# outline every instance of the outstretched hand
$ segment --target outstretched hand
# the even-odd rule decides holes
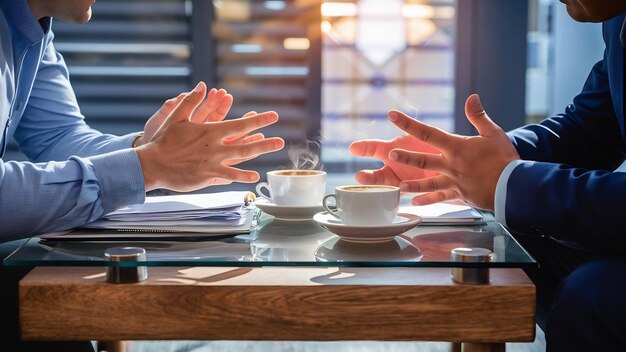
[[[377,184],[398,186],[403,181],[438,175],[434,172],[420,169],[389,159],[388,155],[391,150],[397,148],[414,151],[418,151],[430,153],[438,153],[437,149],[429,145],[410,135],[403,135],[388,141],[378,140],[363,140],[354,142],[350,146],[350,153],[356,156],[371,157],[381,160],[385,165],[381,168],[377,170],[363,170],[358,172],[355,177],[357,181],[362,184]]]
[[[222,121],[227,115],[233,103],[233,97],[223,89],[219,89],[212,88],[200,106],[194,112],[191,118],[192,122],[200,123]],[[135,142],[137,147],[150,142],[156,133],[166,120],[173,110],[177,107],[188,92],[184,92],[175,97],[167,100],[155,114],[153,114],[144,126],[144,134]]]
[[[508,163],[521,158],[504,131],[489,118],[482,105],[477,94],[469,96],[465,105],[465,112],[469,121],[479,132],[479,136],[460,136],[451,134],[413,119],[399,111],[391,110],[388,115],[389,120],[398,127],[414,137],[439,149],[441,152],[436,154],[402,149],[392,149],[388,155],[389,159],[405,165],[438,172],[437,176],[401,182],[400,188],[404,192],[427,192],[413,198],[413,204],[420,205],[429,204],[451,199],[460,198],[479,208],[493,210],[496,185],[501,173]]]
[[[146,191],[161,188],[184,192],[219,184],[234,182],[257,182],[260,176],[256,171],[244,170],[231,167],[237,163],[267,153],[279,150],[284,147],[284,141],[279,137],[268,138],[258,133],[246,137],[248,133],[277,122],[279,116],[274,112],[266,112],[231,120],[199,123],[194,121],[194,111],[200,111],[199,107],[206,94],[206,86],[201,81],[194,90],[183,97],[148,143],[136,149],[143,171]]]

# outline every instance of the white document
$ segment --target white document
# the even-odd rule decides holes
[[[137,221],[160,220],[174,220],[193,219],[210,218],[214,219],[235,220],[240,218],[243,210],[242,205],[236,207],[219,210],[203,210],[185,211],[169,212],[147,213],[142,213],[106,215],[104,219],[116,221]]]
[[[427,225],[454,225],[479,224],[483,222],[483,217],[477,210],[470,206],[465,204],[459,204],[443,202],[420,206],[406,206],[400,207],[400,212],[412,214],[422,217],[422,224]]]
[[[248,209],[240,218],[234,221],[230,220],[226,221],[222,220],[201,220],[203,219],[189,220],[151,221],[118,221],[100,220],[88,224],[83,227],[87,229],[118,230],[119,236],[136,237],[142,232],[146,235],[141,237],[151,236],[158,237],[164,233],[196,233],[221,235],[249,233],[251,229],[255,211],[255,209]],[[103,237],[112,237],[109,232]],[[70,236],[71,234],[62,236]]]
[[[137,214],[164,213],[189,212],[192,211],[203,212],[207,210],[213,210],[237,207],[244,205],[244,197],[251,192],[238,192],[232,191],[230,192],[223,192],[207,194],[190,194],[166,196],[147,197],[144,204],[137,204],[124,207],[108,214],[104,217],[115,217],[120,215]]]
[[[228,234],[249,233],[251,228],[255,211],[254,207],[245,206],[245,198],[250,192],[222,192],[209,194],[190,194],[169,196],[147,197],[144,204],[131,205],[117,210],[106,215],[101,219],[83,226],[88,229],[117,230],[127,235],[131,232],[148,232],[161,233],[168,232],[220,234]]]

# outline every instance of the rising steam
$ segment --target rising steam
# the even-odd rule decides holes
[[[323,167],[320,161],[320,155],[321,145],[319,141],[307,141],[302,144],[291,145],[288,150],[288,155],[292,164],[292,168],[298,170],[321,170]]]

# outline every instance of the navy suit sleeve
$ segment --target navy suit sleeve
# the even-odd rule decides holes
[[[514,169],[507,182],[505,214],[507,225],[515,231],[538,234],[552,237],[559,241],[572,243],[593,250],[608,253],[626,253],[626,218],[624,214],[626,195],[626,173],[611,172],[624,161],[625,149],[613,102],[611,84],[616,85],[615,80],[624,80],[623,71],[609,75],[607,49],[603,60],[595,65],[581,92],[567,108],[564,113],[545,120],[540,123],[523,127],[508,133],[522,159],[536,161],[523,163]],[[608,38],[605,31],[605,43]]]
[[[507,133],[523,160],[528,160],[560,163],[582,168],[613,171],[624,159],[624,144],[613,105],[606,65],[606,58],[595,65],[586,82],[582,91],[566,109],[564,113],[547,119],[538,124],[531,124]]]
[[[626,218],[624,214],[626,194],[626,173],[576,168],[561,164],[541,162],[519,164],[512,173],[508,181],[505,213],[507,225],[515,231],[550,236],[561,241],[577,243],[591,250],[609,253],[626,253]]]

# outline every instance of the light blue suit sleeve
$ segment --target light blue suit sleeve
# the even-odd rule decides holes
[[[69,229],[95,220],[105,214],[123,205],[141,203],[145,200],[144,180],[138,156],[129,146],[136,134],[119,137],[101,133],[88,127],[79,110],[64,61],[49,41],[35,80],[31,95],[15,133],[20,149],[32,160],[40,163],[5,161],[0,160],[0,242],[39,233]]]
[[[120,137],[102,133],[89,127],[85,122],[80,110],[72,87],[69,80],[69,73],[63,58],[55,49],[52,42],[52,34],[50,38],[39,67],[27,106],[14,135],[21,151],[34,161],[66,160],[71,156],[91,156],[130,147],[137,133],[128,134]]]
[[[145,195],[142,171],[133,167],[139,162],[136,152],[132,148],[87,158],[71,157],[68,161],[41,163],[17,162],[0,162],[0,242],[45,232],[66,230],[95,220],[123,204],[143,203]]]

